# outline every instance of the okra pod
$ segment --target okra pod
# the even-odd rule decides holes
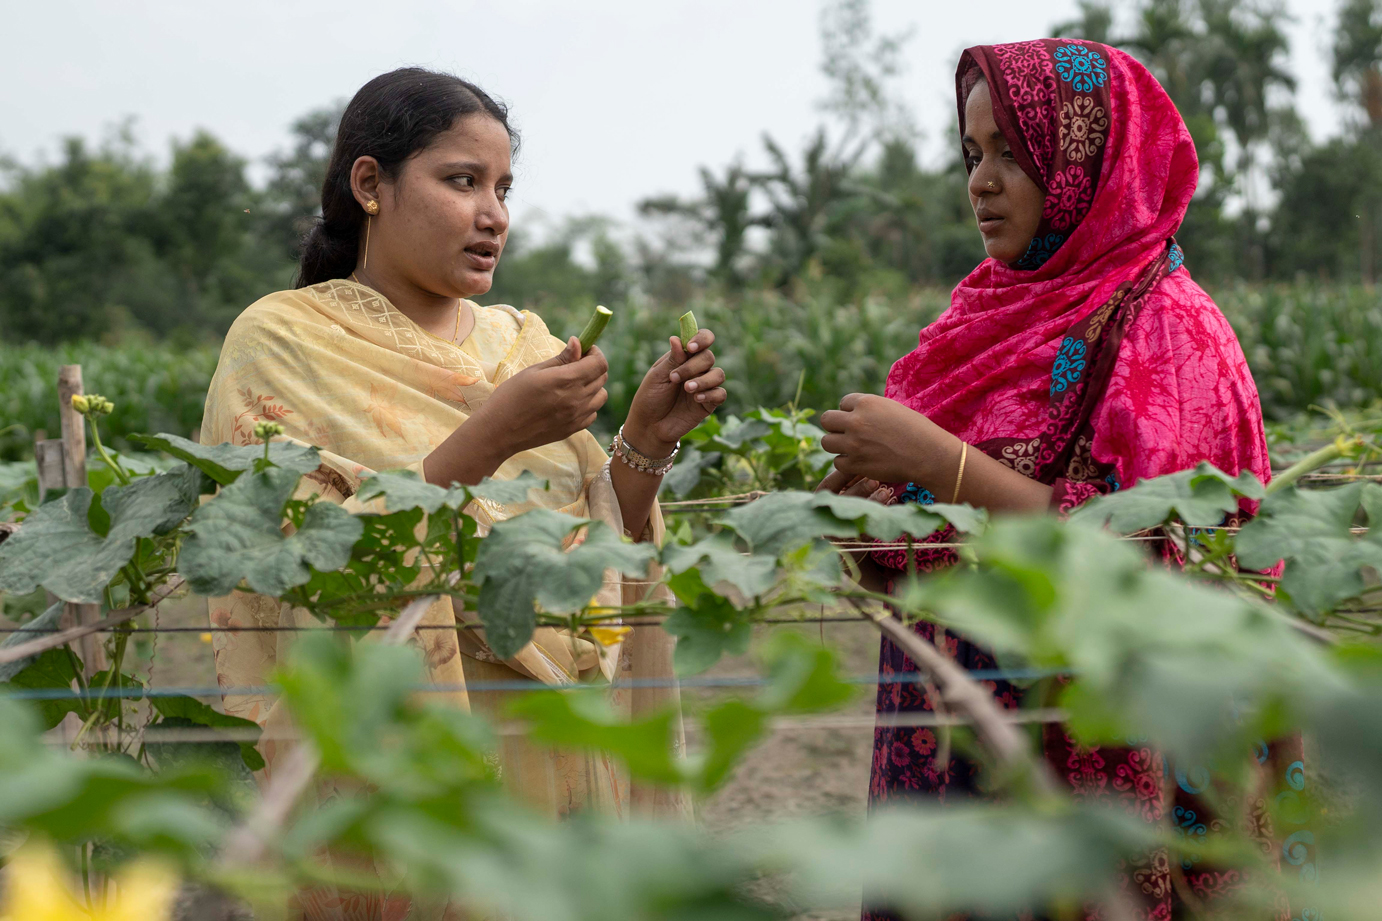
[[[699,330],[698,322],[693,311],[688,311],[680,317],[679,322],[680,338],[684,349],[688,347],[691,340]]]
[[[603,332],[612,316],[612,311],[603,306],[596,306],[594,313],[583,330],[578,337],[582,356],[588,353]]]

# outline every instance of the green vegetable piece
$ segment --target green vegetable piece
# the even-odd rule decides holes
[[[688,311],[679,318],[680,339],[682,343],[684,349],[700,329],[698,322],[693,311]]]
[[[613,314],[609,309],[603,306],[596,306],[595,311],[578,338],[580,343],[582,356],[588,353],[603,332]]]

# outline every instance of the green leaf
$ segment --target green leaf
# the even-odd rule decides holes
[[[746,443],[766,435],[773,430],[773,426],[759,419],[741,420],[731,415],[723,424],[718,434],[713,437],[711,443],[721,446],[737,453],[742,453]]]
[[[179,525],[197,504],[203,480],[201,472],[182,464],[168,473],[138,478],[128,486],[110,486],[103,492],[99,506],[103,514],[92,516],[93,493],[85,487],[70,490],[58,501],[44,504],[26,519],[23,527],[0,546],[0,590],[27,594],[39,584],[68,602],[101,603],[105,587],[135,554],[137,538],[166,533]],[[109,524],[104,536],[91,530],[92,517]]]
[[[776,556],[800,547],[818,537],[847,537],[865,534],[885,540],[894,540],[906,533],[918,539],[927,536],[940,527],[943,519],[913,503],[885,506],[865,499],[828,493],[791,491],[771,494],[727,513],[722,520],[748,542],[755,552]]]
[[[1079,738],[1090,745],[1145,735],[1154,746],[1198,763],[1241,756],[1247,734],[1269,732],[1277,704],[1331,679],[1320,650],[1292,627],[1290,618],[1272,607],[1150,567],[1139,549],[1101,529],[1069,524],[1044,516],[997,520],[983,537],[969,544],[978,564],[909,582],[896,597],[897,608],[926,615],[996,651],[1020,656],[1035,667],[1073,672],[1082,688],[1066,698],[1077,733],[1100,733]]]
[[[175,435],[162,433],[157,435],[132,435],[130,439],[152,450],[163,451],[201,470],[222,486],[231,484],[245,471],[258,469],[264,458],[264,447],[260,445],[237,446],[227,443],[208,447]],[[268,458],[272,465],[300,475],[314,471],[320,466],[319,453],[317,448],[288,441],[279,441],[269,444]]]
[[[693,545],[669,544],[663,548],[662,563],[671,573],[678,574],[697,566],[706,584],[712,586],[724,581],[732,584],[747,597],[760,596],[774,585],[776,566],[774,559],[768,556],[745,554],[735,547],[733,541],[726,534],[715,534]]]
[[[957,914],[987,918],[1009,918],[1051,905],[1052,899],[1076,906],[1083,901],[1095,902],[1118,872],[1120,860],[1138,859],[1162,843],[1152,826],[1119,810],[1084,807],[1039,811],[1029,807],[951,804],[878,809],[867,823],[824,819],[788,823],[755,833],[762,852],[790,868],[795,903],[816,906],[857,905],[861,888],[872,901],[909,918],[947,918]],[[1055,914],[1038,910],[1039,917]]]
[[[629,543],[601,522],[589,522],[542,508],[496,523],[478,550],[472,577],[480,589],[478,609],[485,627],[487,643],[501,659],[513,656],[529,641],[536,624],[536,607],[553,614],[576,613],[586,607],[603,583],[605,570],[611,568],[626,575],[644,575],[657,550],[650,545]],[[573,531],[586,526],[585,539],[567,551],[564,544]]]
[[[693,675],[704,671],[714,665],[723,655],[740,655],[748,650],[752,632],[752,624],[739,613],[727,599],[710,593],[700,595],[692,605],[679,607],[661,625],[666,632],[679,638],[674,653],[674,667],[678,675]],[[687,576],[696,575],[693,569]]]
[[[368,627],[377,623],[380,612],[370,596],[382,589],[413,584],[421,574],[422,556],[416,551],[421,545],[415,532],[427,514],[423,508],[417,507],[385,515],[363,514],[355,516],[362,526],[362,534],[353,546],[350,560],[344,569],[314,571],[308,581],[294,590],[293,598],[316,613],[330,616],[338,625]],[[455,559],[454,546],[442,545],[451,551],[434,556],[439,566],[448,564]],[[429,525],[446,524],[439,516],[428,521]]]
[[[703,452],[693,444],[688,444],[683,449],[674,467],[663,479],[660,490],[669,491],[678,498],[683,498],[698,486],[701,480],[703,471],[717,463],[721,457],[720,452]]]
[[[460,509],[479,497],[502,505],[512,505],[526,502],[532,489],[548,490],[549,484],[526,470],[512,480],[486,478],[478,485],[471,487],[456,485],[446,488],[424,481],[413,470],[395,470],[373,474],[363,481],[358,497],[362,501],[369,501],[381,495],[385,496],[385,511],[393,512],[414,508],[423,508],[429,515],[441,508]]]
[[[743,701],[731,700],[716,706],[705,714],[702,725],[706,738],[706,751],[700,760],[697,787],[701,793],[712,792],[729,778],[735,765],[746,751],[764,735],[769,718],[762,710]]]
[[[677,784],[685,779],[680,765],[673,753],[674,728],[679,714],[670,709],[631,723],[623,722],[616,716],[605,699],[603,691],[529,692],[516,698],[507,709],[511,717],[530,721],[529,735],[536,740],[562,746],[606,751],[623,760],[633,775],[656,783]]]
[[[63,648],[48,649],[25,661],[29,664],[7,681],[6,687],[16,689],[65,691],[71,689],[76,678],[74,664],[80,667],[80,659]],[[81,702],[75,696],[52,699],[28,701],[40,715],[45,729],[51,729],[63,720],[68,713],[80,713],[84,710]]]
[[[1382,485],[1366,482],[1356,482],[1339,488],[1326,490],[1304,490],[1289,488],[1269,496],[1260,506],[1257,516],[1238,532],[1235,547],[1239,562],[1248,569],[1268,569],[1283,559],[1287,561],[1279,592],[1297,609],[1314,615],[1328,610],[1341,601],[1362,593],[1366,586],[1361,568],[1366,567],[1382,570]],[[1356,537],[1350,531],[1361,504],[1366,509],[1371,530],[1365,537]]]
[[[768,669],[769,682],[759,696],[759,705],[771,713],[809,713],[838,708],[854,697],[855,688],[838,677],[835,656],[830,650],[812,643],[797,633],[780,632],[774,635],[764,650],[764,659]]]
[[[253,721],[221,713],[205,703],[190,697],[180,695],[176,696],[155,696],[150,698],[151,705],[163,718],[163,724],[172,725],[171,720],[183,721],[187,724],[215,728],[231,728],[258,732],[261,728]],[[245,767],[252,771],[262,770],[266,764],[252,741],[236,742]]]
[[[511,479],[485,478],[479,484],[466,488],[473,497],[502,505],[517,505],[528,502],[530,492],[535,489],[545,491],[550,489],[549,482],[538,477],[530,471],[524,469],[518,476]]]
[[[284,536],[285,507],[293,494],[301,474],[285,468],[275,467],[237,479],[194,513],[186,528],[192,533],[183,546],[179,561],[180,570],[196,593],[210,596],[225,595],[245,581],[251,591],[276,597],[309,580],[312,568],[322,571],[338,569],[348,562],[354,542],[362,535],[363,524],[339,506],[325,501],[308,506],[301,526],[290,536]]]
[[[1174,515],[1187,525],[1194,527],[1212,527],[1221,524],[1226,516],[1238,510],[1238,498],[1262,499],[1265,494],[1264,487],[1251,472],[1244,471],[1234,478],[1205,461],[1193,469],[1141,481],[1132,487],[1090,500],[1070,515],[1072,521],[1105,525],[1118,533],[1128,533],[1160,526]]]
[[[0,649],[6,649],[38,638],[43,635],[58,632],[64,608],[64,602],[56,602],[38,616],[27,622],[14,632],[6,635],[0,643]],[[0,683],[8,682],[35,661],[37,655],[5,663],[0,665]],[[69,675],[68,682],[73,679]]]

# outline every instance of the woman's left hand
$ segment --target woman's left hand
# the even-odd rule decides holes
[[[934,489],[955,475],[961,446],[957,438],[921,414],[883,396],[853,393],[841,399],[840,409],[822,414],[821,424],[828,434],[822,440],[823,450],[837,455],[833,466],[846,478],[863,477],[881,484],[914,482]]]
[[[669,455],[678,441],[725,401],[727,394],[723,386],[726,373],[715,365],[715,358],[710,348],[716,338],[710,329],[701,329],[684,348],[679,337],[669,337],[670,349],[654,363],[645,376],[633,399],[625,426],[625,438],[636,450],[654,457]]]

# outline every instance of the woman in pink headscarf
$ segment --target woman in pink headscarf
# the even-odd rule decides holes
[[[1189,132],[1163,88],[1141,64],[1118,50],[1090,42],[1051,39],[967,49],[957,71],[957,100],[970,199],[989,256],[953,291],[951,307],[920,334],[918,347],[893,365],[884,397],[852,393],[823,418],[826,449],[839,455],[823,488],[889,501],[966,502],[996,512],[1071,508],[1095,496],[1208,461],[1233,475],[1246,469],[1265,482],[1270,472],[1257,391],[1231,328],[1208,295],[1191,279],[1173,237],[1195,192],[1199,167]],[[1195,771],[1177,770],[1176,803],[1163,802],[1162,758],[1148,748],[1081,750],[1058,725],[1043,734],[1047,758],[1078,796],[1121,802],[1152,822],[1196,805]],[[876,730],[870,793],[874,805],[921,795],[942,800],[975,793],[975,766],[957,757],[940,766],[931,729],[882,727]],[[1170,919],[1174,894],[1165,851],[1126,869],[1125,885],[1150,919]],[[922,623],[917,629],[971,671],[996,668],[993,657],[964,639]],[[920,684],[884,681],[877,692],[880,714],[932,709]],[[1187,884],[1203,899],[1252,883],[1245,873],[1225,874],[1198,865],[1184,870]],[[871,567],[885,585],[906,566],[905,552],[874,552]],[[893,677],[917,670],[886,638],[880,655],[880,673]],[[954,554],[940,549],[917,552],[922,569],[948,565]],[[1001,680],[988,683],[1004,706],[1018,706],[1019,690]]]

